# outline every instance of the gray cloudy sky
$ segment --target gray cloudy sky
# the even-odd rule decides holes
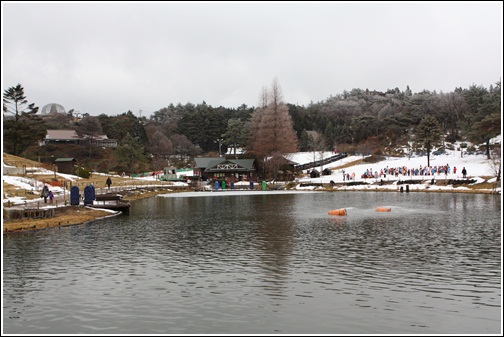
[[[24,87],[28,101],[42,108],[47,103],[57,103],[82,113],[115,115],[129,111],[146,116],[172,103],[206,103],[216,107],[257,106],[262,88],[269,87],[276,77],[286,102],[306,106],[354,88],[383,91],[397,87],[403,91],[408,84],[414,93],[424,90],[449,92],[458,87],[467,88],[473,84],[488,87],[501,79],[502,72],[503,6],[500,2],[367,3],[312,2],[306,3],[180,3],[164,2],[119,3],[20,3],[2,2],[2,91],[19,83]]]

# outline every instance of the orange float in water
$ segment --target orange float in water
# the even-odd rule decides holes
[[[391,212],[391,208],[389,207],[378,207],[374,210],[376,210],[376,212]]]
[[[338,215],[342,216],[346,215],[346,209],[335,209],[337,210],[332,210],[328,211],[328,215]]]

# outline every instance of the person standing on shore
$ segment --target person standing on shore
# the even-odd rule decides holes
[[[112,183],[111,179],[110,178],[109,176],[106,181],[106,185],[107,185],[109,190],[110,190],[110,186]]]
[[[466,178],[467,172],[465,167],[463,167],[462,172],[463,178]]]
[[[44,199],[44,203],[47,203],[47,199],[49,196],[50,191],[49,190],[47,186],[48,185],[44,185],[43,189],[42,190],[41,197],[45,198]]]
[[[48,198],[49,196],[49,202],[52,204],[53,203],[54,195],[52,191],[49,191]]]

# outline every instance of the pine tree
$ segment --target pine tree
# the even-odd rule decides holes
[[[497,136],[501,133],[501,121],[502,117],[501,112],[501,83],[500,81],[496,83],[496,87],[484,92],[481,97],[480,101],[475,111],[469,116],[467,126],[469,139],[475,143],[485,143],[487,159],[490,159],[490,139]]]
[[[46,131],[41,118],[36,115],[38,108],[33,103],[29,104],[24,93],[24,89],[19,83],[17,86],[6,89],[3,95],[3,110],[4,114],[3,133],[4,148],[5,152],[18,155],[30,146],[40,141],[44,138]]]
[[[430,167],[430,153],[434,146],[436,146],[440,143],[441,139],[441,128],[438,121],[434,116],[430,115],[426,115],[421,121],[416,130],[416,137],[415,142],[418,147],[426,150],[427,154],[427,166]]]
[[[114,156],[117,161],[117,167],[126,172],[133,173],[141,172],[146,169],[146,164],[147,160],[145,155],[145,151],[144,147],[140,144],[137,138],[132,137],[129,131],[122,140],[120,145],[116,148],[114,152]]]

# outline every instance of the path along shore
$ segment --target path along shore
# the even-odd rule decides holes
[[[64,206],[56,207],[54,211],[54,216],[47,218],[39,218],[35,219],[31,218],[26,218],[15,220],[3,221],[3,234],[15,233],[30,230],[42,229],[51,227],[75,225],[120,214],[119,212],[79,205],[80,206]],[[148,198],[160,194],[169,193],[165,190],[155,190],[157,191],[152,191],[135,194],[129,196],[122,200],[130,201]],[[64,203],[60,202],[60,206]]]

